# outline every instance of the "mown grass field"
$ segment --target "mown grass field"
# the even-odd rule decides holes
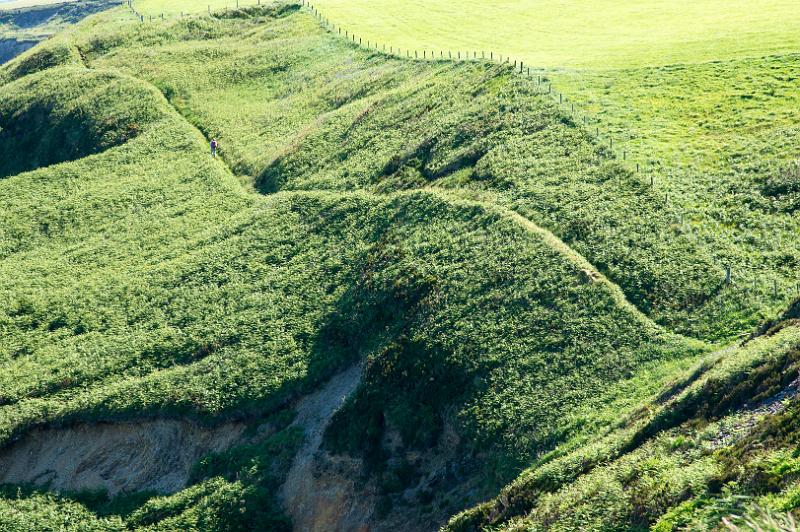
[[[230,418],[273,422],[282,430],[254,447],[238,448],[199,464],[190,488],[168,497],[137,493],[121,500],[10,487],[0,502],[0,524],[12,527],[27,520],[55,527],[61,515],[90,529],[176,530],[288,525],[273,496],[300,437],[287,425],[289,403],[356,361],[365,363],[364,382],[327,432],[327,446],[339,453],[366,458],[394,512],[412,511],[401,492],[424,475],[409,457],[436,446],[446,431],[454,430],[479,490],[423,504],[441,519],[493,495],[525,468],[534,465],[512,488],[523,494],[518,511],[475,509],[463,522],[484,522],[489,514],[510,518],[535,509],[543,485],[553,496],[551,506],[584,503],[600,528],[639,519],[651,524],[687,498],[684,479],[664,498],[655,493],[643,518],[635,501],[621,501],[613,514],[572,479],[627,453],[631,443],[694,420],[685,410],[701,404],[719,416],[753,396],[776,392],[792,370],[798,330],[791,326],[701,366],[702,382],[689,373],[714,346],[751,333],[763,320],[776,317],[794,300],[800,254],[793,174],[768,174],[756,162],[719,182],[709,173],[685,189],[659,167],[655,189],[528,80],[503,65],[479,62],[409,61],[364,49],[323,30],[309,12],[292,3],[142,24],[120,9],[94,16],[0,69],[0,236],[0,303],[0,444],[41,425],[184,416],[209,424]],[[596,476],[629,484],[641,459]],[[401,456],[383,456],[379,443],[391,429],[400,434]],[[692,470],[698,489],[714,484],[704,461]],[[732,389],[742,379],[749,385],[731,400],[711,392]],[[658,446],[660,472],[678,463]],[[683,381],[673,402],[664,400],[663,387]],[[210,159],[207,141],[220,138],[220,159]],[[753,378],[762,366],[780,373],[780,378]],[[566,518],[548,506],[543,523]],[[734,286],[724,285],[727,264],[734,266]]]
[[[412,50],[493,51],[504,56],[509,55],[532,66],[571,68],[612,68],[646,66],[752,57],[795,51],[800,47],[800,18],[795,3],[788,0],[763,0],[731,3],[720,0],[675,3],[665,0],[649,0],[632,4],[616,0],[555,2],[549,0],[458,2],[412,0],[400,3],[387,0],[320,0],[313,3],[326,17],[366,40]],[[135,5],[144,14],[203,12],[210,5],[212,9],[235,8],[236,0],[141,0]],[[241,6],[256,4],[250,0],[242,0]]]

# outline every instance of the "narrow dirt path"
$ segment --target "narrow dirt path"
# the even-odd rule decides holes
[[[349,486],[331,486],[329,481],[323,487],[315,476],[315,471],[325,430],[335,413],[355,390],[361,380],[363,370],[359,364],[335,376],[318,390],[300,400],[296,408],[296,417],[292,426],[303,428],[306,440],[295,456],[294,460],[280,494],[286,508],[294,521],[296,530],[322,530],[339,521],[335,514],[344,510],[342,502],[348,498]]]

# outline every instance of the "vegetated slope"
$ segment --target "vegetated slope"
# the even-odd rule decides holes
[[[447,1],[405,2],[321,0],[313,3],[325,19],[364,40],[420,55],[460,50],[461,57],[492,52],[495,59],[521,61],[548,85],[551,80],[567,110],[575,104],[577,114],[599,128],[606,142],[611,139],[632,159],[644,165],[661,162],[671,169],[696,164],[691,180],[705,180],[707,172],[726,174],[731,157],[741,156],[742,143],[750,157],[768,154],[774,160],[800,156],[796,146],[798,114],[797,97],[800,81],[796,75],[800,21],[791,2],[771,0],[735,5],[714,0],[704,0],[688,6],[654,0],[631,4],[614,0],[595,2],[462,2],[456,9]],[[144,0],[143,9],[162,3],[158,0]]]
[[[748,342],[709,357],[632,416],[622,420],[618,429],[588,446],[540,461],[491,501],[454,518],[445,529],[452,530],[565,530],[699,530],[722,529],[723,519],[746,530],[790,530],[791,517],[785,514],[798,508],[797,424],[797,397],[800,392],[800,330],[797,323],[798,311],[797,302],[785,315]]]
[[[101,16],[8,64],[2,74],[9,97],[24,86],[30,94],[9,100],[6,115],[32,153],[45,153],[48,128],[75,124],[67,117],[76,90],[90,87],[101,110],[84,109],[78,130],[97,143],[91,150],[75,149],[57,160],[37,159],[0,182],[1,230],[9,244],[0,259],[0,309],[0,441],[6,444],[36,426],[163,417],[219,423],[233,418],[271,427],[267,434],[199,463],[188,488],[173,495],[133,494],[112,501],[90,494],[54,495],[11,487],[0,505],[0,520],[6,527],[27,521],[55,527],[61,511],[88,528],[141,527],[174,530],[288,525],[274,498],[302,437],[291,424],[291,401],[357,361],[365,364],[364,382],[327,431],[327,448],[363,460],[377,524],[382,516],[424,528],[486,496],[536,456],[568,440],[585,441],[653,391],[675,370],[693,361],[705,346],[664,331],[635,309],[593,266],[550,234],[501,205],[438,190],[397,191],[380,195],[345,182],[340,190],[281,191],[264,197],[244,191],[222,161],[209,158],[206,139],[170,105],[170,101],[208,133],[213,128],[181,103],[193,93],[159,80],[165,99],[134,68],[121,68],[125,53],[149,51],[150,61],[172,55],[172,68],[203,79],[198,70],[214,52],[229,54],[248,31],[265,32],[282,41],[284,58],[294,46],[282,31],[291,30],[301,44],[309,39],[346,54],[359,54],[331,37],[313,33],[313,18],[290,7],[278,6],[239,15],[245,19],[195,20],[153,28]],[[490,86],[511,83],[507,71],[387,62],[387,66],[422,76],[475,77]],[[254,74],[249,89],[266,82],[282,83],[281,69],[230,63]],[[560,135],[584,140],[544,104],[531,108]],[[209,45],[189,63],[166,47],[173,39]],[[25,129],[13,124],[38,100],[48,102],[48,112]],[[418,460],[423,449],[442,459],[434,470]],[[221,102],[230,83],[216,85]],[[258,130],[241,149],[254,146]]]
[[[718,187],[712,178],[691,187],[662,187],[670,172],[655,175],[657,186],[612,158],[588,133],[536,94],[537,85],[514,75],[509,67],[479,63],[405,61],[360,48],[324,31],[309,17],[289,16],[284,7],[282,16],[267,26],[256,12],[243,11],[164,24],[142,24],[134,45],[114,47],[115,34],[103,35],[103,28],[96,28],[80,45],[98,66],[124,70],[158,85],[180,112],[207,134],[221,139],[225,159],[239,173],[251,177],[263,193],[285,190],[369,190],[382,193],[405,189],[434,187],[474,199],[507,206],[559,236],[621,287],[630,301],[657,322],[679,332],[718,341],[746,331],[787,304],[795,292],[798,232],[790,210],[779,209],[764,191],[764,183],[776,175],[755,169],[728,177],[729,188]],[[726,266],[731,266],[737,285],[723,287]]]
[[[0,124],[5,125],[0,132],[0,178],[67,160],[78,159],[123,143],[132,138],[158,118],[159,110],[153,105],[154,97],[161,95],[145,85],[131,87],[130,81],[112,73],[95,71],[88,73],[81,64],[70,69],[62,68],[57,77],[45,73],[29,76],[3,87],[3,98],[0,104]]]
[[[770,308],[766,314],[786,305],[797,290],[797,254],[800,231],[796,215],[796,166],[800,156],[798,138],[800,79],[797,75],[799,26],[793,6],[782,1],[721,7],[715,2],[696,2],[690,7],[661,2],[639,2],[635,6],[622,2],[507,4],[463,3],[456,9],[448,2],[428,2],[418,9],[381,2],[323,0],[314,4],[327,21],[367,43],[385,45],[401,55],[439,57],[439,50],[461,50],[461,58],[482,50],[524,61],[545,92],[552,88],[564,111],[600,133],[601,142],[626,159],[629,170],[640,166],[642,183],[652,180],[668,216],[633,239],[646,242],[646,235],[659,234],[658,241],[673,237],[669,230],[688,236],[709,253],[714,269],[730,265],[737,284],[752,291],[721,302],[715,298],[708,282],[699,282],[707,273],[702,265],[687,284],[682,282],[687,268],[679,266],[672,275],[674,281],[657,286],[655,292],[669,292],[682,308],[688,300],[708,306],[709,317],[687,325],[685,320],[698,320],[697,313],[672,317],[653,315],[658,321],[692,334],[723,336],[760,318],[752,313],[746,321],[731,324],[724,314],[742,314],[742,307]],[[663,293],[648,293],[647,301],[662,306]],[[738,17],[737,9],[758,10],[758,15]],[[771,187],[770,181],[791,181],[788,187]],[[603,266],[603,258],[588,256],[594,263]],[[625,235],[639,228],[622,226]],[[599,59],[584,49],[600,50]],[[161,4],[156,1],[147,1],[144,8]],[[547,225],[566,240],[566,233]],[[613,277],[632,296],[622,279]],[[753,299],[779,299],[764,303]],[[552,41],[558,50],[547,50]]]

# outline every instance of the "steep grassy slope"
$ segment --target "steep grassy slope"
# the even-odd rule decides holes
[[[798,80],[796,70],[800,21],[790,2],[769,1],[734,4],[707,0],[686,5],[656,0],[632,4],[614,0],[599,2],[461,2],[457,8],[444,1],[403,3],[364,1],[323,0],[313,3],[327,20],[364,40],[410,51],[460,50],[462,57],[492,50],[494,57],[522,61],[564,93],[566,108],[576,104],[582,120],[586,114],[594,127],[599,127],[606,141],[612,139],[641,165],[659,160],[671,167],[700,164],[701,170],[691,177],[700,179],[705,172],[724,173],[744,142],[751,158],[769,154],[771,159],[797,158],[796,137]],[[160,4],[159,0],[145,0],[144,7]]]
[[[651,189],[647,176],[631,174],[581,128],[536,95],[537,85],[514,76],[509,68],[478,63],[408,62],[350,46],[337,36],[323,33],[312,19],[282,16],[265,28],[262,17],[247,15],[236,26],[228,25],[223,12],[217,17],[141,26],[134,45],[108,50],[115,40],[98,26],[80,47],[100,66],[124,70],[157,84],[179,110],[210,137],[220,137],[225,158],[237,172],[251,178],[262,192],[285,190],[369,190],[381,193],[412,188],[437,187],[466,197],[505,205],[555,233],[621,286],[627,297],[650,317],[676,331],[716,341],[741,333],[786,305],[796,291],[797,223],[790,208],[780,209],[763,187],[771,174],[758,164],[724,178],[688,176],[674,182],[666,168],[655,172],[656,187]],[[723,287],[726,266],[732,266],[736,286]]]
[[[477,530],[489,525],[498,530],[704,530],[720,528],[724,517],[747,530],[758,530],[753,523],[762,523],[762,530],[779,530],[780,513],[797,509],[797,406],[800,333],[796,305],[783,319],[745,346],[727,350],[709,357],[635,414],[621,422],[618,430],[570,454],[548,457],[522,475],[495,500],[454,518],[447,527],[452,530]]]
[[[24,78],[4,86],[4,97],[0,106],[0,120],[5,126],[0,133],[0,177],[5,177],[43,166],[84,157],[122,143],[132,138],[158,118],[158,108],[152,104],[157,94],[147,86],[130,89],[130,81],[115,74],[100,72],[86,73],[82,65],[71,69],[62,69],[57,77],[44,73]]]
[[[144,493],[113,502],[79,493],[59,497],[11,488],[0,506],[0,522],[11,526],[25,518],[64,527],[58,512],[97,528],[125,526],[168,530],[286,524],[273,497],[300,436],[288,426],[290,400],[314,388],[338,370],[364,360],[366,380],[327,432],[330,449],[364,459],[383,480],[398,464],[382,454],[381,437],[399,432],[400,484],[383,482],[383,495],[399,515],[409,510],[398,491],[427,474],[408,458],[454,432],[460,442],[445,458],[465,465],[459,481],[429,486],[437,494],[469,480],[476,490],[438,503],[428,522],[450,515],[509,479],[535,456],[568,440],[582,441],[656,390],[672,372],[691,363],[706,347],[661,329],[639,311],[584,258],[527,219],[469,188],[410,190],[388,175],[385,187],[371,186],[366,144],[351,161],[321,144],[353,177],[304,164],[266,197],[247,191],[221,160],[210,159],[205,138],[183,115],[209,136],[221,131],[224,158],[242,172],[299,159],[299,146],[287,150],[288,135],[296,139],[308,121],[336,125],[337,112],[352,113],[357,98],[343,70],[374,78],[373,97],[405,97],[411,118],[431,105],[431,92],[464,81],[429,117],[459,116],[462,90],[523,91],[503,68],[405,63],[362,53],[319,31],[311,17],[291,6],[272,6],[228,19],[190,20],[156,27],[121,21],[117,12],[89,19],[77,29],[31,51],[3,69],[3,124],[33,157],[5,157],[0,188],[2,250],[0,303],[0,442],[22,437],[33,426],[155,417],[191,417],[210,424],[232,418],[275,426],[276,435],[203,462],[188,490],[161,499]],[[553,142],[568,144],[592,161],[592,142],[544,103],[522,92],[528,113]],[[305,76],[308,84],[324,85],[330,64],[340,64],[342,84],[310,105],[307,92],[282,107],[265,96],[272,90],[291,95],[286,76]],[[378,166],[392,160],[418,184],[425,162],[412,163],[398,138],[387,136],[382,151],[373,150]],[[464,159],[454,130],[439,149],[443,161]],[[513,134],[492,120],[495,92],[478,99],[499,137]],[[51,131],[64,131],[63,151],[53,150]],[[420,134],[422,121],[415,117],[401,134]],[[594,163],[598,172],[618,173],[613,164]],[[318,58],[315,82],[304,58]],[[306,173],[309,187],[291,186]],[[379,118],[398,110],[380,106]]]

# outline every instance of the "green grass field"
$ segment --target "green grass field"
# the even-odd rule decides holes
[[[359,47],[329,31],[296,3],[178,18],[181,9],[204,11],[199,3],[169,3],[171,18],[149,21],[168,4],[142,1],[134,5],[149,18],[142,24],[124,6],[89,18],[0,68],[0,277],[7,280],[0,289],[0,444],[25,435],[34,427],[153,418],[191,418],[211,425],[235,418],[255,425],[272,419],[278,430],[269,439],[208,458],[196,467],[190,487],[173,495],[131,494],[111,501],[98,494],[51,494],[43,487],[4,487],[0,499],[0,527],[172,530],[288,528],[275,496],[302,435],[287,427],[292,402],[358,360],[365,364],[363,383],[327,429],[325,443],[333,452],[364,460],[389,515],[424,511],[439,523],[459,511],[450,528],[610,529],[713,523],[755,501],[776,511],[791,509],[795,478],[789,438],[775,436],[759,451],[744,440],[726,450],[743,464],[706,450],[720,423],[738,423],[730,411],[780,392],[797,374],[797,311],[784,312],[796,300],[800,243],[794,173],[767,172],[765,162],[796,148],[794,55],[755,59],[732,53],[724,62],[665,68],[646,66],[559,73],[560,86],[584,109],[597,109],[610,84],[619,107],[596,110],[604,125],[656,156],[693,159],[683,139],[709,160],[678,176],[665,164],[638,174],[586,126],[508,65],[475,61],[412,61]],[[461,476],[439,480],[426,502],[411,503],[402,492],[427,476],[418,455],[443,450],[455,434],[458,456],[442,455]],[[624,100],[651,101],[655,93],[674,95],[658,105],[665,110],[629,120]],[[793,409],[775,425],[759,428],[759,435],[783,434],[797,427]],[[695,133],[679,106],[708,114],[705,134]],[[760,32],[782,4],[769,4],[755,15],[752,27]],[[735,344],[769,319],[777,320],[746,345]],[[730,8],[724,12],[728,35],[743,23]],[[220,139],[220,159],[208,156],[209,138]],[[674,88],[680,83],[698,90],[682,101]],[[744,493],[750,502],[725,503],[725,493]],[[756,483],[765,469],[772,475],[766,492]],[[398,437],[399,447],[389,453],[383,441]],[[734,285],[724,284],[727,265],[733,266]]]
[[[312,3],[330,20],[367,40],[412,50],[493,51],[541,68],[614,68],[650,66],[760,56],[797,51],[800,46],[800,18],[794,2],[787,0],[763,0],[731,3],[720,0],[703,0],[695,2],[673,2],[665,0],[649,0],[632,4],[616,0],[559,2],[543,0],[477,2],[473,1],[451,2],[414,0],[402,2],[383,0],[321,0]],[[140,0],[135,5],[144,14],[192,12],[236,7],[232,0]],[[255,4],[250,0],[242,0],[241,6]]]

